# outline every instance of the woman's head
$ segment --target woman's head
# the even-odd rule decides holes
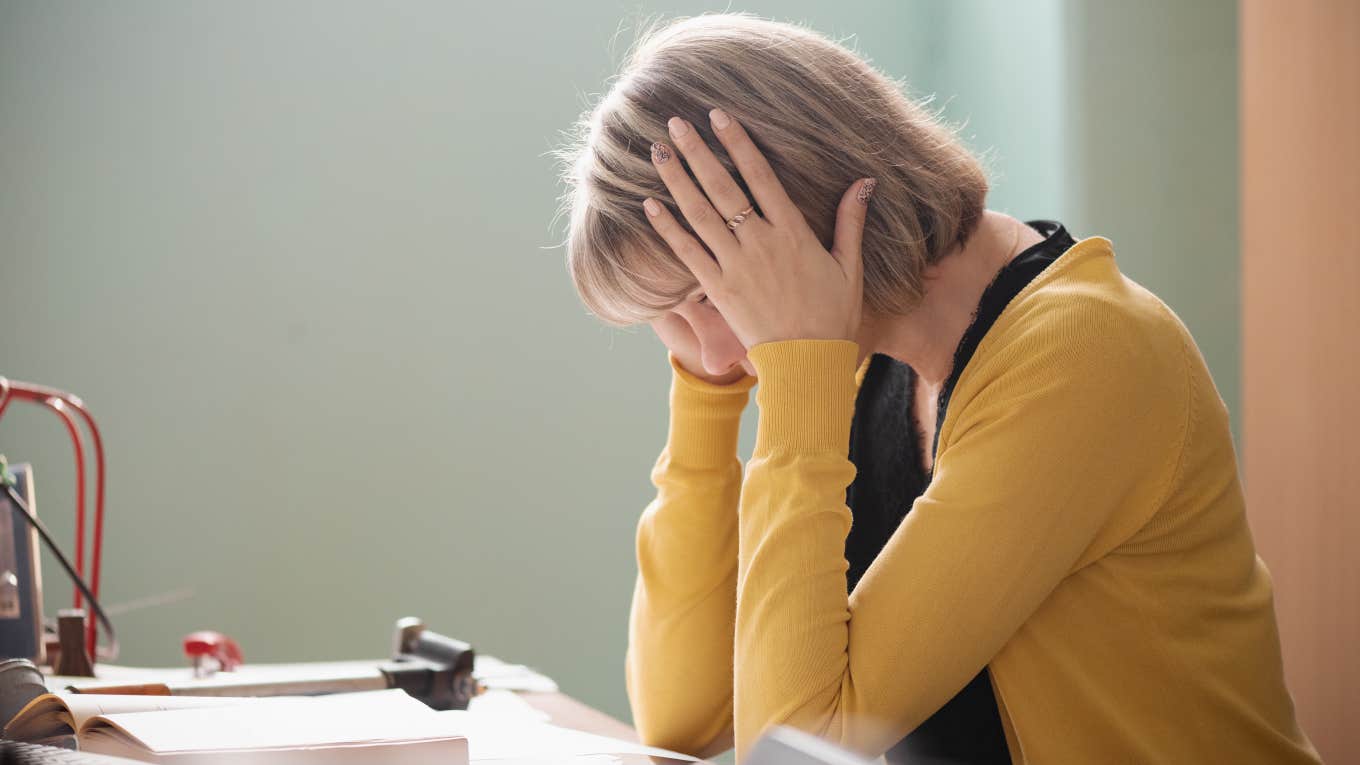
[[[842,46],[806,28],[740,13],[703,15],[650,27],[635,43],[610,91],[576,124],[571,142],[557,153],[568,189],[562,200],[570,221],[566,243],[569,271],[587,309],[607,323],[624,326],[652,320],[671,310],[698,287],[696,280],[645,219],[640,203],[648,195],[666,204],[684,221],[650,159],[651,142],[667,139],[667,119],[678,115],[692,124],[751,198],[740,176],[709,128],[708,110],[720,106],[745,127],[818,237],[830,247],[838,201],[855,178],[872,177],[879,179],[863,237],[865,313],[901,314],[910,311],[923,295],[923,270],[962,244],[982,217],[988,184],[982,165],[938,118],[910,99],[897,83]]]

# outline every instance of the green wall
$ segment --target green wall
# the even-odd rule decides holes
[[[540,666],[577,697],[626,718],[622,671],[636,517],[653,495],[647,475],[664,441],[669,367],[650,331],[609,331],[585,315],[569,284],[552,215],[559,191],[548,152],[620,60],[639,12],[673,15],[732,7],[726,2],[581,3],[139,2],[0,2],[0,375],[58,385],[83,395],[103,425],[111,458],[105,596],[111,604],[187,588],[189,598],[119,616],[125,663],[176,664],[182,634],[211,627],[239,637],[250,661],[319,660],[382,655],[393,619],[410,613],[491,653]],[[1235,4],[1221,0],[1200,3],[782,2],[740,6],[845,37],[892,76],[908,76],[916,94],[935,93],[997,172],[992,206],[1023,218],[1060,218],[1078,235],[1109,235],[1126,272],[1165,297],[1192,327],[1230,404],[1237,401]],[[37,464],[41,511],[64,540],[71,534],[70,452],[55,418],[16,405],[0,425],[0,452]],[[65,604],[69,588],[47,560],[48,607]],[[753,406],[742,441],[749,453],[755,425]]]
[[[1237,4],[1228,0],[1204,0],[1189,3],[1160,0],[1142,3],[1070,2],[1065,48],[1069,51],[1070,110],[1080,115],[1070,148],[1073,166],[1070,217],[1081,233],[1099,231],[1113,241],[1122,270],[1165,300],[1190,328],[1233,415],[1234,432],[1240,440],[1240,390],[1237,78]]]

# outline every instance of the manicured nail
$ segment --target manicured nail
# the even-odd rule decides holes
[[[668,122],[669,132],[673,138],[678,139],[686,135],[689,131],[689,127],[687,123],[678,117],[672,117]]]
[[[644,200],[643,205],[648,215],[652,217],[657,217],[661,212],[660,204],[650,198]]]
[[[873,194],[877,184],[876,179],[870,178],[862,183],[857,195],[858,200],[864,204],[868,203]]]
[[[711,123],[713,127],[720,130],[726,128],[731,124],[731,120],[729,116],[726,112],[719,108],[715,108],[710,111]]]
[[[654,142],[651,148],[653,161],[659,164],[667,162],[671,157],[671,153],[665,144],[660,142]]]

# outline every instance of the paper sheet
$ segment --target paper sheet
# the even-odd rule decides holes
[[[398,689],[393,690],[292,699],[279,698],[257,704],[238,706],[118,714],[96,717],[87,722],[86,731],[101,723],[125,731],[155,753],[266,749],[291,749],[375,742],[392,742],[445,738],[461,734],[427,706]]]
[[[509,722],[523,720],[529,722],[548,722],[552,719],[549,714],[532,706],[515,692],[504,690],[489,690],[471,699],[468,711],[490,716]]]
[[[474,677],[487,687],[514,691],[549,692],[557,692],[560,688],[552,679],[522,664],[510,664],[492,656],[477,654],[474,660]]]
[[[458,731],[468,737],[470,760],[474,762],[513,760],[518,764],[522,760],[564,761],[568,757],[608,755],[640,755],[669,758],[685,762],[696,762],[696,758],[666,750],[565,728],[541,722],[507,719],[498,715],[467,711],[444,711],[435,714],[448,721],[450,730]]]

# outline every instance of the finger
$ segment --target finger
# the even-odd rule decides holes
[[[862,246],[863,232],[867,216],[868,205],[876,185],[876,178],[865,178],[851,185],[844,194],[839,204],[836,219],[831,254],[841,263],[847,274],[855,274],[862,273]]]
[[[654,228],[696,278],[705,290],[711,294],[721,285],[722,273],[720,266],[698,240],[681,226],[679,222],[666,207],[656,200],[649,197],[644,202],[644,208],[648,219]]]
[[[686,164],[694,174],[707,197],[726,225],[727,221],[751,208],[751,201],[691,124],[679,117],[673,117],[668,123],[668,129],[675,145],[683,157]],[[756,216],[754,212],[746,215],[745,222],[752,222]]]
[[[781,226],[790,225],[803,219],[801,212],[794,204],[768,162],[740,123],[733,119],[722,110],[715,108],[710,113],[711,124],[719,140],[727,150],[748,188],[754,196],[763,216],[771,223]]]
[[[723,258],[739,252],[740,244],[703,192],[690,177],[669,145],[657,141],[652,147],[652,161],[684,217],[701,239],[721,262]]]

